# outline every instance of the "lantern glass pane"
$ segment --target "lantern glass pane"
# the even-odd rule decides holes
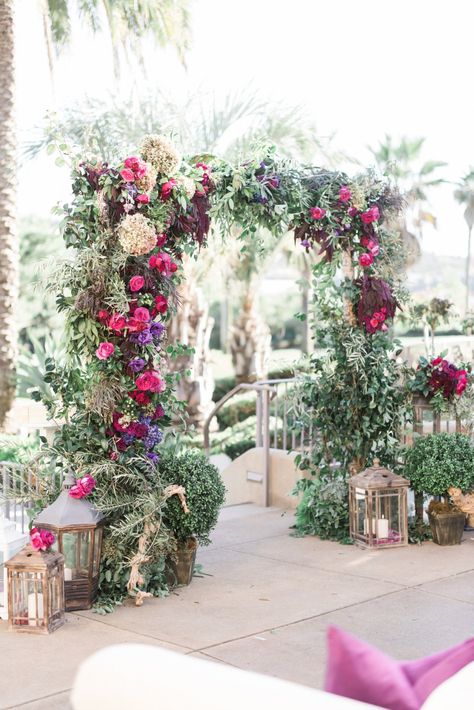
[[[62,547],[65,560],[65,581],[71,581],[77,579],[81,579],[88,576],[89,545],[90,531],[78,532],[62,532]]]
[[[401,534],[400,489],[385,489],[377,492],[377,539],[379,543],[388,545],[402,542]]]
[[[45,626],[45,616],[43,586],[43,576],[41,572],[22,572],[14,570],[12,576],[12,581],[13,625]]]
[[[95,529],[94,542],[94,546],[93,569],[93,576],[95,576],[99,573],[100,559],[101,546],[102,534],[102,528]]]
[[[50,607],[49,610],[50,620],[53,621],[62,614],[62,597],[60,585],[61,583],[61,576],[57,567],[56,569],[52,570],[48,581],[49,597],[49,603]]]
[[[3,550],[0,548],[0,610],[5,606],[5,598],[6,576],[6,571],[3,566],[4,558]],[[0,616],[1,619],[1,613]]]

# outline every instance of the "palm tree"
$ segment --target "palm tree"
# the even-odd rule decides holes
[[[2,42],[2,50],[0,54],[0,95],[2,99],[0,107],[0,172],[2,176],[0,183],[0,360],[0,428],[3,427],[15,393],[15,368],[18,350],[17,341],[17,326],[16,305],[18,297],[18,272],[19,248],[16,234],[15,215],[15,194],[16,136],[14,116],[14,35],[13,0],[0,0],[0,35]]]
[[[457,188],[454,193],[455,198],[461,205],[465,206],[464,216],[468,229],[468,240],[465,273],[466,288],[465,303],[465,315],[469,310],[470,286],[470,272],[471,250],[471,243],[472,231],[474,224],[474,169],[472,166],[466,175],[460,181]]]
[[[423,235],[423,224],[428,223],[436,228],[436,217],[430,210],[428,206],[428,198],[430,190],[446,181],[437,175],[439,168],[446,166],[445,162],[433,160],[422,162],[421,159],[425,138],[410,139],[406,137],[402,137],[398,144],[394,143],[393,138],[387,134],[384,141],[375,149],[369,148],[377,164],[387,176],[391,178],[396,186],[403,192],[412,215],[413,224],[418,230],[418,239],[408,228],[405,214],[397,226],[403,237],[408,253],[407,265],[416,261],[420,254],[420,247],[419,242]]]
[[[84,25],[94,33],[101,31],[104,21],[111,38],[115,76],[119,79],[122,60],[134,55],[143,67],[142,45],[146,36],[152,36],[159,46],[171,45],[175,47],[182,62],[189,47],[189,23],[188,0],[118,0],[81,0],[77,5],[80,18]],[[76,4],[68,0],[40,0],[43,17],[43,26],[50,68],[53,73],[54,66],[54,54],[60,52],[71,41],[72,15]]]

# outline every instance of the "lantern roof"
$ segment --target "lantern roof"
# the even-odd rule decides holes
[[[4,563],[6,567],[21,568],[33,568],[36,570],[44,570],[52,568],[59,562],[65,560],[62,554],[56,551],[51,550],[43,551],[39,551],[34,549],[30,543],[25,546],[15,555]]]
[[[351,486],[363,489],[374,489],[395,488],[408,487],[410,484],[409,480],[380,465],[379,459],[374,459],[374,465],[355,475],[350,478],[349,482]]]
[[[35,519],[34,524],[39,527],[46,525],[55,528],[82,527],[92,527],[98,525],[104,518],[103,514],[90,502],[84,499],[78,499],[74,498],[69,494],[69,490],[75,482],[75,477],[70,473],[66,473],[64,480],[63,489],[57,499],[50,505],[45,508]]]

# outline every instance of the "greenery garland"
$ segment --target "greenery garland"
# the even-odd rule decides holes
[[[351,179],[342,173],[298,166],[278,157],[274,148],[260,147],[252,157],[235,165],[212,158],[182,161],[171,144],[160,135],[145,138],[138,156],[129,156],[120,165],[83,161],[73,169],[73,203],[64,207],[63,233],[67,246],[75,249],[74,260],[61,265],[50,281],[59,292],[58,307],[66,312],[69,359],[66,368],[48,362],[47,380],[53,394],[45,400],[52,415],[67,421],[55,437],[48,467],[70,465],[79,477],[88,474],[98,482],[91,497],[108,518],[101,578],[101,596],[116,601],[126,594],[161,593],[159,576],[164,556],[174,544],[162,516],[169,492],[162,480],[158,452],[165,432],[184,407],[173,395],[174,376],[166,372],[166,359],[183,351],[179,344],[166,343],[166,321],[179,304],[176,294],[182,276],[181,263],[184,254],[196,254],[206,237],[212,219],[224,233],[238,224],[242,243],[257,239],[263,227],[275,235],[293,229],[298,249],[318,249],[321,259],[315,268],[316,300],[319,312],[317,336],[329,350],[326,359],[313,359],[314,377],[304,384],[300,400],[322,435],[312,454],[312,466],[319,470],[337,457],[344,471],[360,467],[373,455],[394,450],[403,402],[397,386],[399,367],[394,358],[389,326],[402,296],[397,279],[399,245],[395,233],[382,227],[400,210],[400,196],[370,173]],[[147,548],[137,574],[137,551]]]

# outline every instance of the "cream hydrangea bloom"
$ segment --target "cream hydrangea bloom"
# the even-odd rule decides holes
[[[117,233],[120,244],[125,252],[131,255],[136,256],[144,255],[150,252],[156,245],[156,232],[150,221],[143,215],[139,213],[123,217],[117,228]]]
[[[152,164],[159,173],[168,177],[174,174],[180,162],[180,158],[174,146],[165,136],[159,135],[149,135],[144,138],[140,152],[144,160]]]

